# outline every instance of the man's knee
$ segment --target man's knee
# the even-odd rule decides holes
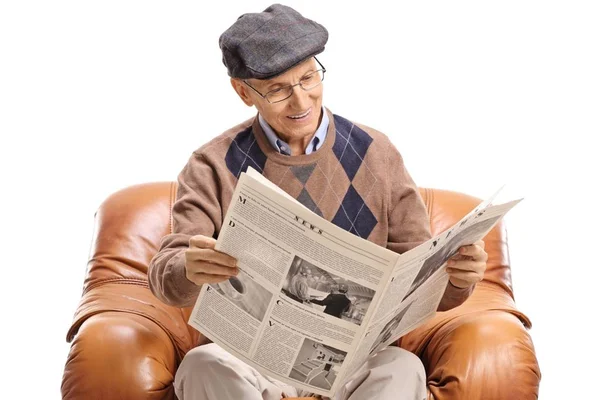
[[[378,353],[376,357],[380,357],[383,359],[379,362],[386,364],[386,370],[390,372],[391,375],[416,376],[421,381],[425,382],[426,378],[426,374],[424,366],[418,356],[411,352],[398,347],[390,346]]]
[[[191,371],[195,371],[195,375],[206,375],[207,372],[215,371],[227,365],[226,354],[218,345],[211,343],[194,348],[187,353],[181,363],[177,371],[177,375],[186,374]],[[204,374],[198,374],[198,371],[204,371]]]

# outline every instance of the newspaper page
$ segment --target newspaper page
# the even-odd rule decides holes
[[[343,380],[345,372],[379,300],[397,263],[398,254],[347,232],[312,212],[249,168],[249,172],[241,174],[217,241],[216,249],[237,258],[240,271],[238,275],[218,284],[204,285],[188,322],[211,340],[262,373],[311,393],[332,396]]]
[[[349,367],[348,373],[355,371],[373,354],[389,345],[434,316],[444,293],[449,279],[444,267],[449,259],[456,254],[461,246],[471,244],[483,238],[506,213],[522,200],[518,200],[495,206],[490,205],[497,192],[494,196],[480,204],[453,226],[432,239],[401,255],[396,264],[389,283],[385,290],[377,307],[376,313],[370,321],[360,346]]]
[[[443,267],[460,246],[472,243],[483,237],[519,201],[491,207],[493,197],[483,202],[454,226],[412,250],[400,255],[354,235],[319,217],[257,172],[248,167],[248,172],[241,174],[215,248],[237,258],[240,274],[218,284],[204,285],[189,320],[190,325],[234,355],[263,373],[307,392],[331,397],[337,389],[368,357],[426,321],[434,315],[448,283],[448,276]]]

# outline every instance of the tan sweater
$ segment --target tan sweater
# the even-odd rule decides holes
[[[185,277],[185,253],[191,236],[200,234],[217,238],[240,173],[251,166],[314,212],[348,231],[398,253],[404,252],[431,238],[426,209],[415,184],[405,168],[401,155],[385,135],[368,127],[355,124],[328,111],[330,121],[325,142],[319,150],[308,155],[290,156],[280,154],[270,145],[256,117],[221,134],[194,152],[178,177],[177,197],[172,210],[173,232],[162,239],[160,249],[151,262],[148,271],[150,288],[155,295],[165,303],[180,307],[193,305],[201,289]],[[443,311],[461,304],[471,294],[473,287],[460,289],[449,284],[438,309]]]

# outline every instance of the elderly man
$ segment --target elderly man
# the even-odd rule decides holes
[[[429,221],[425,207],[397,149],[384,134],[334,114],[322,104],[325,67],[314,57],[324,50],[329,35],[325,28],[288,7],[276,4],[259,13],[245,14],[221,35],[219,43],[233,88],[244,103],[257,109],[257,116],[230,129],[194,151],[178,177],[177,198],[172,210],[173,232],[163,238],[159,252],[149,266],[149,281],[152,292],[165,303],[180,307],[193,305],[203,284],[220,282],[238,274],[236,259],[213,249],[240,173],[251,166],[316,213],[354,234],[399,253],[412,248],[430,238]],[[263,375],[234,357],[215,344],[200,345],[188,353],[179,368],[174,383],[178,399],[223,399],[272,400],[301,395],[295,388]],[[336,399],[424,399],[426,395],[424,366],[415,355],[396,347],[390,347],[373,356],[336,394]],[[439,306],[440,312],[458,306],[470,295],[475,284],[482,279],[487,256],[480,242],[463,248],[448,270],[450,281]]]

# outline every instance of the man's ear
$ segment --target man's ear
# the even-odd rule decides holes
[[[244,103],[248,106],[253,106],[254,102],[249,92],[250,88],[241,80],[236,78],[231,78],[230,81],[233,88]]]

